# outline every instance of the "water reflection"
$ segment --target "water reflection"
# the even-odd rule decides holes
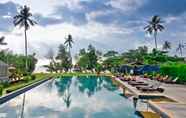
[[[97,78],[97,77],[92,76],[90,77],[73,78],[69,77],[59,78],[53,81],[50,81],[27,92],[25,101],[26,103],[24,111],[24,117],[27,118],[72,118],[106,118],[104,117],[111,118],[138,118],[134,113],[135,109],[133,107],[133,103],[129,100],[122,97],[117,93],[121,93],[120,92],[110,79],[105,77],[101,77]],[[5,118],[16,118],[20,114],[20,110],[22,102],[22,96],[19,96],[0,106],[0,118],[2,113]]]
[[[71,85],[72,79],[72,77],[63,77],[65,78],[60,78],[55,81],[55,85],[56,85],[58,90],[58,94],[61,96],[63,96],[67,88],[68,89],[69,89]]]

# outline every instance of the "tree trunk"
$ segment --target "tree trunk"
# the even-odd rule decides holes
[[[157,31],[154,32],[155,45],[156,51],[158,47],[157,46]]]
[[[26,27],[24,31],[25,37],[25,56],[26,58],[25,63],[26,73],[28,70],[28,62],[27,58],[28,54],[27,47],[27,36]]]
[[[182,56],[183,52],[181,47],[180,46],[180,52],[182,58]]]

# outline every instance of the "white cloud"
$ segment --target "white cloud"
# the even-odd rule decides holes
[[[135,10],[143,5],[146,1],[147,0],[112,0],[107,3],[107,4],[111,5],[114,9],[115,8],[125,11],[130,11]]]
[[[57,25],[51,25],[46,27],[36,26],[31,28],[28,32],[28,37],[29,49],[30,53],[34,53],[31,51],[35,51],[40,55],[45,56],[44,55],[49,47],[56,49],[57,48],[59,44],[64,42],[64,38],[67,34],[71,33],[75,41],[74,48],[75,46],[74,52],[79,50],[79,49],[88,45],[87,43],[90,42],[90,43],[94,43],[94,42],[100,45],[104,45],[113,46],[110,42],[113,38],[118,40],[119,36],[123,36],[122,35],[127,37],[133,32],[131,29],[129,29],[115,25],[111,24],[109,25],[105,25],[91,21],[86,25],[78,26],[66,23],[62,23]],[[7,34],[0,33],[0,35],[6,35],[6,40],[8,43],[8,47],[15,52],[19,53],[23,53],[24,51],[24,35],[20,35],[23,33],[23,29],[16,28],[10,33],[5,33]],[[79,44],[80,41],[83,44]],[[83,42],[87,42],[84,45]],[[117,44],[115,44],[115,47],[117,47]],[[128,38],[126,38],[126,40],[127,41]],[[125,40],[125,39],[121,39],[121,40]],[[102,47],[103,49],[106,47]],[[78,45],[79,47],[76,46]]]
[[[32,12],[34,13],[38,13],[43,15],[46,16],[52,14],[55,10],[57,6],[64,6],[68,8],[73,10],[76,9],[80,9],[83,7],[79,4],[80,2],[81,1],[89,1],[91,0],[1,0],[0,3],[4,3],[10,1],[11,1],[20,5],[26,5],[30,7]]]
[[[60,1],[62,0],[43,0],[45,1],[41,0],[1,0],[0,2],[3,3],[10,1],[11,1],[20,5],[26,5],[30,7],[32,12],[35,13],[39,13],[45,16],[49,15],[49,14],[53,13],[54,10],[57,5],[61,5],[58,3],[62,3]]]

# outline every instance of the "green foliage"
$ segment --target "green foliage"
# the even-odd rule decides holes
[[[31,75],[31,80],[35,80],[36,79],[36,75]]]
[[[101,64],[97,64],[95,69],[97,73],[100,73],[103,69],[102,65]]]
[[[173,62],[169,63],[171,62],[161,65],[161,68],[160,68],[162,76],[163,75],[168,75],[172,77],[173,79],[177,77],[179,78],[179,81],[177,81],[181,83],[186,82],[186,64],[184,63],[171,63]]]
[[[32,73],[34,71],[37,61],[37,60],[34,55],[30,55],[26,58],[25,56],[11,53],[10,52],[0,51],[0,60],[1,60],[9,64],[10,65],[11,65],[15,66],[17,71],[21,73],[27,73],[25,67],[25,62],[27,58],[28,66],[28,73]]]
[[[142,46],[138,47],[139,48],[133,50],[129,50],[129,51],[122,54],[123,58],[129,63],[134,62],[143,62],[144,60],[144,55],[145,57],[148,53],[148,48],[145,46]]]
[[[112,68],[116,68],[124,64],[125,63],[126,63],[123,57],[119,56],[114,56],[116,57],[112,57],[105,59],[107,60],[104,60],[102,64],[103,64],[105,68],[111,71]]]
[[[83,49],[79,51],[81,52],[79,53],[80,57],[77,63],[81,68],[85,69],[89,69],[90,70],[95,69],[98,62],[97,63],[98,59],[98,55],[101,53],[96,53],[99,51],[96,51],[95,46],[94,48],[91,44],[90,46],[89,44],[88,49],[87,51]]]
[[[3,85],[0,84],[0,97],[2,95],[3,91]]]
[[[115,50],[111,50],[107,52],[104,54],[104,57],[113,57],[119,54],[117,53],[119,52],[113,51]]]
[[[57,53],[56,59],[60,61],[60,62],[56,64],[56,68],[60,70],[60,71],[65,70],[63,71],[68,71],[72,66],[72,62],[69,52],[68,53],[64,45],[60,44],[58,54]]]

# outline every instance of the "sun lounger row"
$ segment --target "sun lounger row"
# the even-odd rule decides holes
[[[142,79],[140,80],[137,79],[137,77],[134,77],[136,78],[131,80],[127,79],[129,85],[130,85],[137,88],[139,90],[143,92],[162,92],[165,90],[162,88],[160,88],[160,84],[155,83],[157,84],[150,83],[152,84],[147,83],[147,81]],[[127,80],[122,77],[118,78],[123,81],[125,81]]]

